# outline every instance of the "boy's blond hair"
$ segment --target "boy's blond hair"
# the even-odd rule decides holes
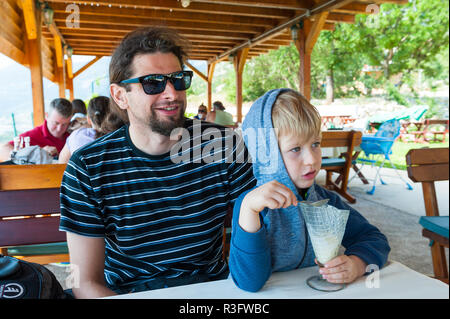
[[[314,136],[321,137],[321,117],[318,111],[304,96],[297,92],[292,90],[281,93],[277,98],[272,109],[272,118],[273,126],[276,130],[277,137],[281,135],[292,134],[298,136],[304,141],[305,141]]]

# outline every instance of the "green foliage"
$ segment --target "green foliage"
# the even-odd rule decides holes
[[[192,96],[196,96],[206,92],[207,88],[207,84],[206,81],[205,81],[198,76],[194,76],[192,79],[191,87],[186,91],[188,97],[194,95]]]
[[[198,114],[195,113],[187,112],[185,112],[184,116],[187,118],[195,118],[193,117]]]
[[[372,66],[381,66],[386,80],[397,74],[408,74],[421,68],[430,76],[436,76],[436,69],[429,65],[443,49],[448,48],[449,36],[448,30],[449,20],[449,0],[415,0],[403,5],[383,4],[378,15],[357,15],[353,30],[358,39],[358,44],[363,50],[362,52]]]
[[[404,86],[409,87],[414,95],[413,101],[418,99],[418,94],[415,90],[427,87],[436,88],[438,84],[448,84],[449,66],[449,0],[411,0],[405,4],[381,4],[379,14],[367,14],[356,15],[354,24],[337,23],[334,31],[322,31],[315,45],[311,58],[311,93],[313,98],[321,99],[326,96],[327,78],[332,79],[335,98],[362,96],[370,96],[374,89],[384,88],[387,98],[407,106],[409,101],[404,97]],[[290,45],[252,59],[245,66],[243,76],[243,102],[253,101],[271,89],[285,87],[299,89],[299,55],[295,45]],[[230,101],[235,101],[236,81],[234,68],[231,63],[220,63],[225,65],[223,74],[218,74],[216,69],[212,92],[222,94]],[[206,83],[198,77],[194,77],[193,84],[187,95],[197,95],[206,91]],[[439,106],[430,105],[430,113],[438,113]],[[363,72],[365,66],[372,68],[371,72]],[[421,70],[421,84],[418,83],[419,70]]]
[[[386,91],[388,100],[393,100],[397,102],[398,104],[407,106],[409,104],[405,97],[401,94],[396,86],[389,82],[386,85]]]

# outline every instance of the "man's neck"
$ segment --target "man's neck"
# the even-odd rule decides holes
[[[169,136],[165,136],[158,133],[152,131],[150,127],[145,128],[134,126],[131,123],[129,127],[129,132],[131,140],[136,147],[140,150],[150,155],[160,155],[169,152],[173,145],[179,140]]]

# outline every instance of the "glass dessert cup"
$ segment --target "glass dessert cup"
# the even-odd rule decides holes
[[[340,210],[332,206],[327,205],[325,200],[314,203],[308,202],[301,202],[300,207],[303,214],[309,235],[319,267],[324,267],[325,263],[338,256],[339,251],[349,213],[349,210]],[[308,286],[316,290],[328,292],[338,291],[344,288],[345,284],[330,283],[319,274],[306,279]]]

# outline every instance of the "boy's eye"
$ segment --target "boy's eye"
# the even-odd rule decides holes
[[[319,148],[321,143],[319,142],[315,142],[314,144],[313,142],[313,147],[317,148],[318,146]]]
[[[299,152],[300,151],[300,147],[296,147],[290,150],[293,152]]]

